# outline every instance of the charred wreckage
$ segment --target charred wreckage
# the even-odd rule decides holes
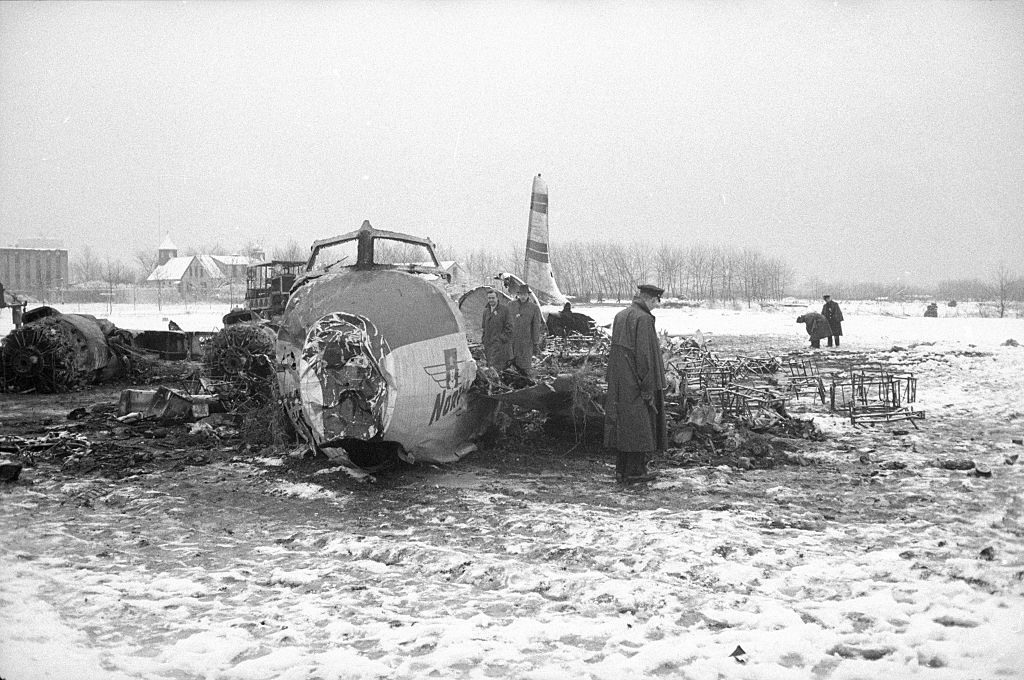
[[[411,462],[451,463],[475,449],[480,436],[529,413],[541,413],[552,422],[561,422],[580,437],[601,432],[609,335],[587,315],[575,313],[555,282],[548,255],[547,187],[538,174],[533,183],[524,271],[527,282],[503,271],[494,277],[502,286],[480,286],[456,298],[430,239],[375,229],[366,221],[358,230],[314,242],[307,262],[274,261],[249,266],[245,306],[225,314],[221,332],[126,331],[103,319],[41,307],[25,313],[23,324],[0,342],[0,391],[53,393],[80,389],[94,382],[138,378],[151,359],[201,359],[201,367],[173,387],[123,391],[118,420],[203,418],[215,409],[240,417],[255,413],[260,420],[279,420],[288,437],[298,437],[311,449],[345,461],[380,460],[380,452]],[[787,402],[808,396],[860,425],[924,418],[914,407],[917,380],[908,372],[874,365],[820,366],[812,356],[719,357],[698,331],[692,338],[661,337],[667,377],[666,411],[670,442],[681,451],[738,451],[765,432],[807,438],[816,436],[811,422],[789,417]],[[480,321],[487,294],[493,290],[508,299],[524,282],[545,315],[548,335],[533,378],[492,369],[482,362]],[[762,454],[748,459],[771,462]]]
[[[222,409],[237,413],[268,404],[287,415],[287,425],[312,449],[338,454],[377,443],[408,461],[451,462],[474,450],[477,438],[510,414],[532,411],[563,419],[578,431],[600,432],[608,338],[606,330],[588,323],[589,333],[568,332],[548,337],[533,380],[479,367],[480,345],[471,341],[474,296],[466,294],[456,304],[429,240],[375,229],[365,222],[359,230],[314,243],[309,261],[296,273],[297,263],[278,263],[275,298],[254,297],[247,310],[233,310],[218,333],[122,330],[104,319],[41,307],[26,313],[24,326],[11,332],[0,345],[0,388],[7,392],[59,392],[80,389],[91,383],[130,378],[147,357],[166,359],[201,358],[201,370],[184,386],[145,391],[124,390],[119,417],[196,418],[210,413],[205,406],[217,401]],[[785,431],[791,436],[813,438],[813,425],[788,415],[787,402],[806,397],[850,418],[855,425],[924,418],[914,407],[917,380],[908,372],[871,365],[821,366],[813,356],[719,357],[698,332],[694,337],[662,337],[668,385],[667,404],[670,441],[682,451],[699,446],[705,451],[744,446],[736,434]],[[756,452],[744,458],[757,466]]]

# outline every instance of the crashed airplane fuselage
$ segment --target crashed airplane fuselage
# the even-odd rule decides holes
[[[306,271],[294,285],[281,321],[276,344],[279,381],[287,412],[299,433],[316,447],[345,446],[345,441],[394,442],[401,446],[400,455],[410,461],[453,462],[472,449],[471,441],[485,423],[494,404],[468,398],[468,391],[476,376],[476,364],[470,354],[462,317],[443,287],[444,275],[429,240],[375,229],[366,221],[359,230],[314,243]]]

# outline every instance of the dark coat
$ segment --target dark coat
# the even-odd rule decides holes
[[[508,306],[499,301],[493,311],[489,305],[485,305],[482,316],[482,342],[488,364],[500,371],[505,368],[512,359],[511,339],[513,330],[511,317]]]
[[[619,312],[614,319],[607,372],[608,389],[605,404],[605,424],[604,443],[606,447],[629,452],[665,450],[667,442],[664,401],[665,371],[653,315],[639,299],[635,299],[630,307]]]
[[[828,322],[832,332],[831,333],[832,336],[843,336],[841,323],[844,319],[842,312],[838,304],[834,300],[830,300],[824,304],[821,312]]]
[[[545,327],[540,308],[532,300],[528,300],[524,303],[516,299],[510,303],[509,310],[512,321],[511,349],[514,362],[520,370],[528,372],[532,370],[532,358],[540,343]]]
[[[809,312],[798,318],[798,322],[803,322],[812,342],[822,339],[827,338],[831,335],[831,329],[829,323],[823,315],[815,312]]]

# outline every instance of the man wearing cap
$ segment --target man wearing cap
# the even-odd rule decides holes
[[[499,301],[497,291],[489,290],[486,295],[487,303],[483,311],[482,320],[482,342],[487,363],[498,371],[503,371],[512,359],[510,342],[513,330],[510,312],[508,306]]]
[[[667,438],[664,406],[665,372],[652,310],[660,304],[663,288],[649,284],[640,285],[631,306],[619,312],[614,318],[607,372],[608,389],[605,404],[605,426],[604,445],[617,451],[616,476],[618,482],[625,484],[648,481],[657,476],[648,470],[649,459],[655,451],[665,451]]]
[[[518,372],[527,377],[532,377],[532,361],[534,354],[539,353],[541,341],[545,326],[539,306],[531,298],[531,292],[528,284],[522,284],[516,292],[516,298],[510,305],[509,311],[512,319],[512,327],[511,346],[513,366]]]
[[[844,319],[839,304],[832,300],[830,295],[827,294],[823,296],[824,304],[821,312],[828,322],[830,329],[830,333],[827,344],[829,347],[833,346],[833,340],[836,347],[840,344],[840,336],[842,336],[842,326],[841,324]]]

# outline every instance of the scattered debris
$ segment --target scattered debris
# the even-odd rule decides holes
[[[992,472],[991,468],[983,464],[977,464],[976,462],[973,474],[979,477],[988,478],[992,476]]]
[[[938,459],[935,463],[936,467],[948,470],[965,471],[974,469],[975,465],[974,461],[969,459]]]
[[[13,460],[4,458],[5,459],[0,459],[0,482],[8,483],[15,482],[18,478],[22,470],[22,464]]]
[[[886,646],[878,647],[863,647],[845,644],[838,644],[827,651],[827,654],[839,656],[843,658],[862,658],[866,660],[872,661],[880,659],[894,652],[894,648]]]
[[[1001,346],[1008,346],[1017,347],[1020,345],[1019,344],[1015,339],[1011,338],[1001,343]]]
[[[730,655],[737,663],[744,664],[747,662],[747,658],[745,650],[739,645],[737,645],[733,652]]]
[[[995,558],[995,550],[992,546],[988,546],[980,551],[980,557],[987,561],[993,561]]]

